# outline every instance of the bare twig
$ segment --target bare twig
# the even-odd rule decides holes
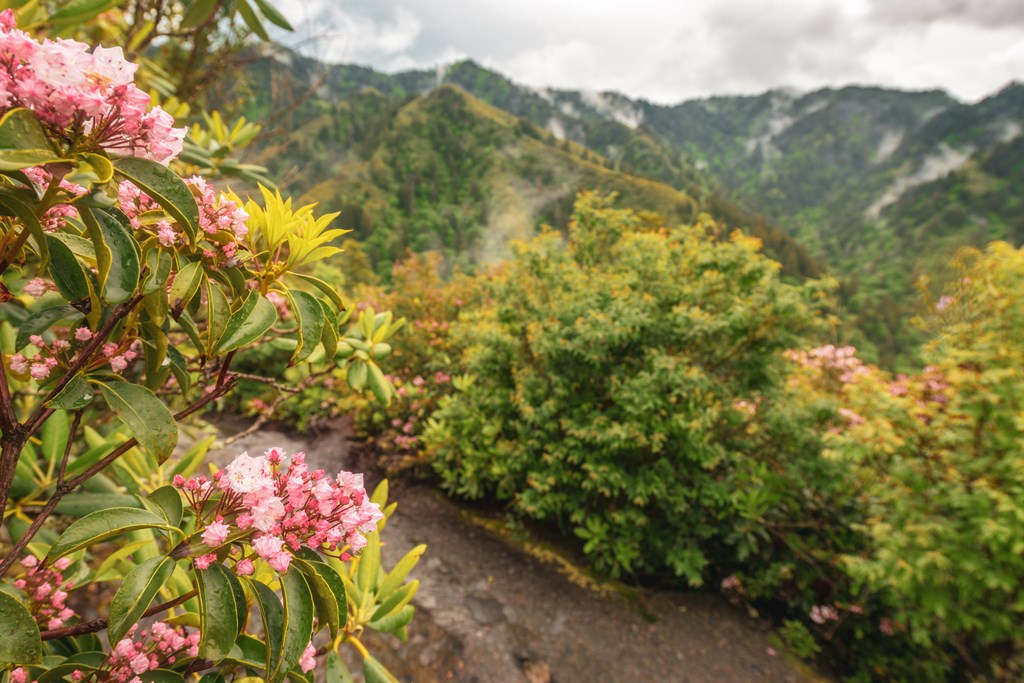
[[[94,633],[106,628],[109,622],[108,618],[98,618],[90,621],[77,624],[72,626],[42,631],[40,635],[43,641]],[[152,616],[180,605],[197,595],[199,591],[193,590],[172,600],[158,605],[152,606],[143,613],[141,618]]]

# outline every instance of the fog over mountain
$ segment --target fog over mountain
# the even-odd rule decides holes
[[[362,63],[384,71],[431,67],[469,57],[531,86],[616,91],[666,104],[709,94],[762,92],[777,87],[792,87],[806,91],[825,86],[868,84],[909,89],[941,88],[971,102],[1024,75],[1024,5],[1014,0],[923,0],[910,3],[881,0],[738,0],[726,3],[703,0],[681,3],[670,0],[638,0],[631,3],[524,0],[515,4],[493,0],[449,4],[415,0],[286,0],[281,7],[298,23],[298,32],[281,40],[322,61]]]

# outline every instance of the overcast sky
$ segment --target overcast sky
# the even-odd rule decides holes
[[[913,89],[942,88],[970,102],[994,92],[1012,80],[1024,80],[1024,0],[514,0],[278,0],[274,3],[298,26],[298,31],[283,41],[325,61],[361,63],[386,71],[435,66],[468,57],[531,86],[618,91],[664,104],[711,94],[754,93],[781,86],[807,90],[827,85],[872,84]]]

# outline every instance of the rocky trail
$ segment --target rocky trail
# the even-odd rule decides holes
[[[402,682],[512,683],[669,682],[691,683],[790,682],[823,680],[773,652],[768,627],[715,595],[645,591],[628,600],[621,592],[585,588],[556,562],[541,561],[473,520],[465,511],[425,485],[393,485],[391,498],[400,504],[383,534],[385,567],[389,567],[413,546],[424,542],[429,548],[412,575],[422,583],[414,602],[418,610],[409,628],[409,643],[403,644],[389,636],[372,641],[375,653]],[[343,430],[308,438],[266,429],[240,439],[225,450],[211,454],[212,460],[223,463],[242,451],[261,453],[273,445],[290,451],[305,451],[310,464],[327,469],[359,469]],[[226,436],[241,428],[236,422],[220,424]]]

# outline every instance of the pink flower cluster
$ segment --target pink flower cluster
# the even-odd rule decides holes
[[[869,372],[868,368],[856,355],[856,349],[851,346],[845,346],[839,347],[829,344],[807,352],[790,350],[785,353],[786,357],[804,367],[823,371],[827,377],[833,378],[844,384],[855,382],[860,377]]]
[[[30,343],[39,349],[40,353],[28,359],[21,353],[11,355],[8,360],[11,371],[17,374],[23,375],[27,373],[37,381],[42,381],[48,378],[54,369],[61,364],[64,356],[71,345],[67,340],[58,339],[49,344],[40,335],[31,335],[29,339]]]
[[[21,565],[27,569],[25,576],[14,581],[14,587],[25,592],[28,597],[30,611],[42,629],[55,629],[61,627],[76,614],[66,606],[67,593],[73,586],[72,582],[65,582],[62,573],[70,565],[71,560],[65,557],[56,561],[52,567],[43,567],[36,557],[30,555],[21,560]]]
[[[41,218],[41,224],[45,232],[54,232],[63,226],[64,219],[78,217],[78,210],[69,204],[59,203],[50,208]],[[30,167],[22,170],[41,190],[47,189],[55,176],[41,167]],[[61,178],[58,184],[59,189],[67,195],[66,199],[72,200],[88,192],[86,188]]]
[[[110,367],[115,373],[119,374],[125,370],[130,362],[137,358],[141,350],[141,342],[136,339],[125,348],[117,344],[108,342],[103,345],[102,350],[103,355],[109,360]],[[76,333],[76,338],[78,338],[78,333],[84,328],[80,328]],[[91,338],[91,331],[88,338]]]
[[[817,624],[822,625],[829,621],[835,621],[839,619],[839,613],[836,608],[830,605],[814,605],[810,611],[809,616],[812,621]]]
[[[14,14],[10,9],[0,13],[0,114],[18,107],[28,108],[58,135],[86,136],[87,145],[77,144],[79,150],[102,148],[116,154],[146,158],[166,164],[180,153],[186,129],[173,127],[173,118],[159,107],[148,110],[151,98],[132,83],[137,66],[125,60],[122,49],[97,47],[90,52],[86,43],[65,39],[36,41],[26,33],[17,29]]]
[[[106,662],[104,675],[98,676],[99,680],[107,680],[119,683],[141,683],[140,675],[173,664],[182,657],[197,657],[200,633],[187,634],[183,629],[171,627],[162,622],[155,622],[149,630],[142,631],[139,635],[139,640],[133,640],[139,625],[132,626],[127,636],[118,642]],[[73,672],[72,680],[82,680],[81,672]]]
[[[293,554],[304,545],[314,550],[332,554],[346,560],[366,545],[364,534],[371,533],[383,517],[378,505],[370,501],[363,486],[362,475],[341,471],[334,480],[325,476],[324,470],[309,471],[303,453],[293,454],[285,467],[282,449],[272,448],[259,458],[243,453],[210,480],[203,476],[189,478],[175,477],[174,484],[183,490],[187,500],[201,522],[201,539],[209,548],[222,546],[235,529],[251,534],[243,537],[251,544],[253,552],[277,572],[288,570]],[[251,559],[247,557],[236,564],[236,571],[243,575],[252,573]],[[196,565],[203,569],[217,559],[215,554],[209,553],[195,559]]]
[[[248,233],[248,213],[227,193],[219,193],[202,177],[194,176],[184,180],[187,186],[191,189],[200,211],[200,227],[207,237],[212,248],[204,249],[204,256],[218,264],[228,267],[234,266],[239,244]],[[127,180],[118,185],[118,193],[120,208],[129,218],[134,229],[139,230],[148,229],[153,231],[161,245],[169,247],[181,241],[181,236],[177,228],[166,220],[150,225],[143,224],[140,217],[146,212],[160,210],[158,203]]]

